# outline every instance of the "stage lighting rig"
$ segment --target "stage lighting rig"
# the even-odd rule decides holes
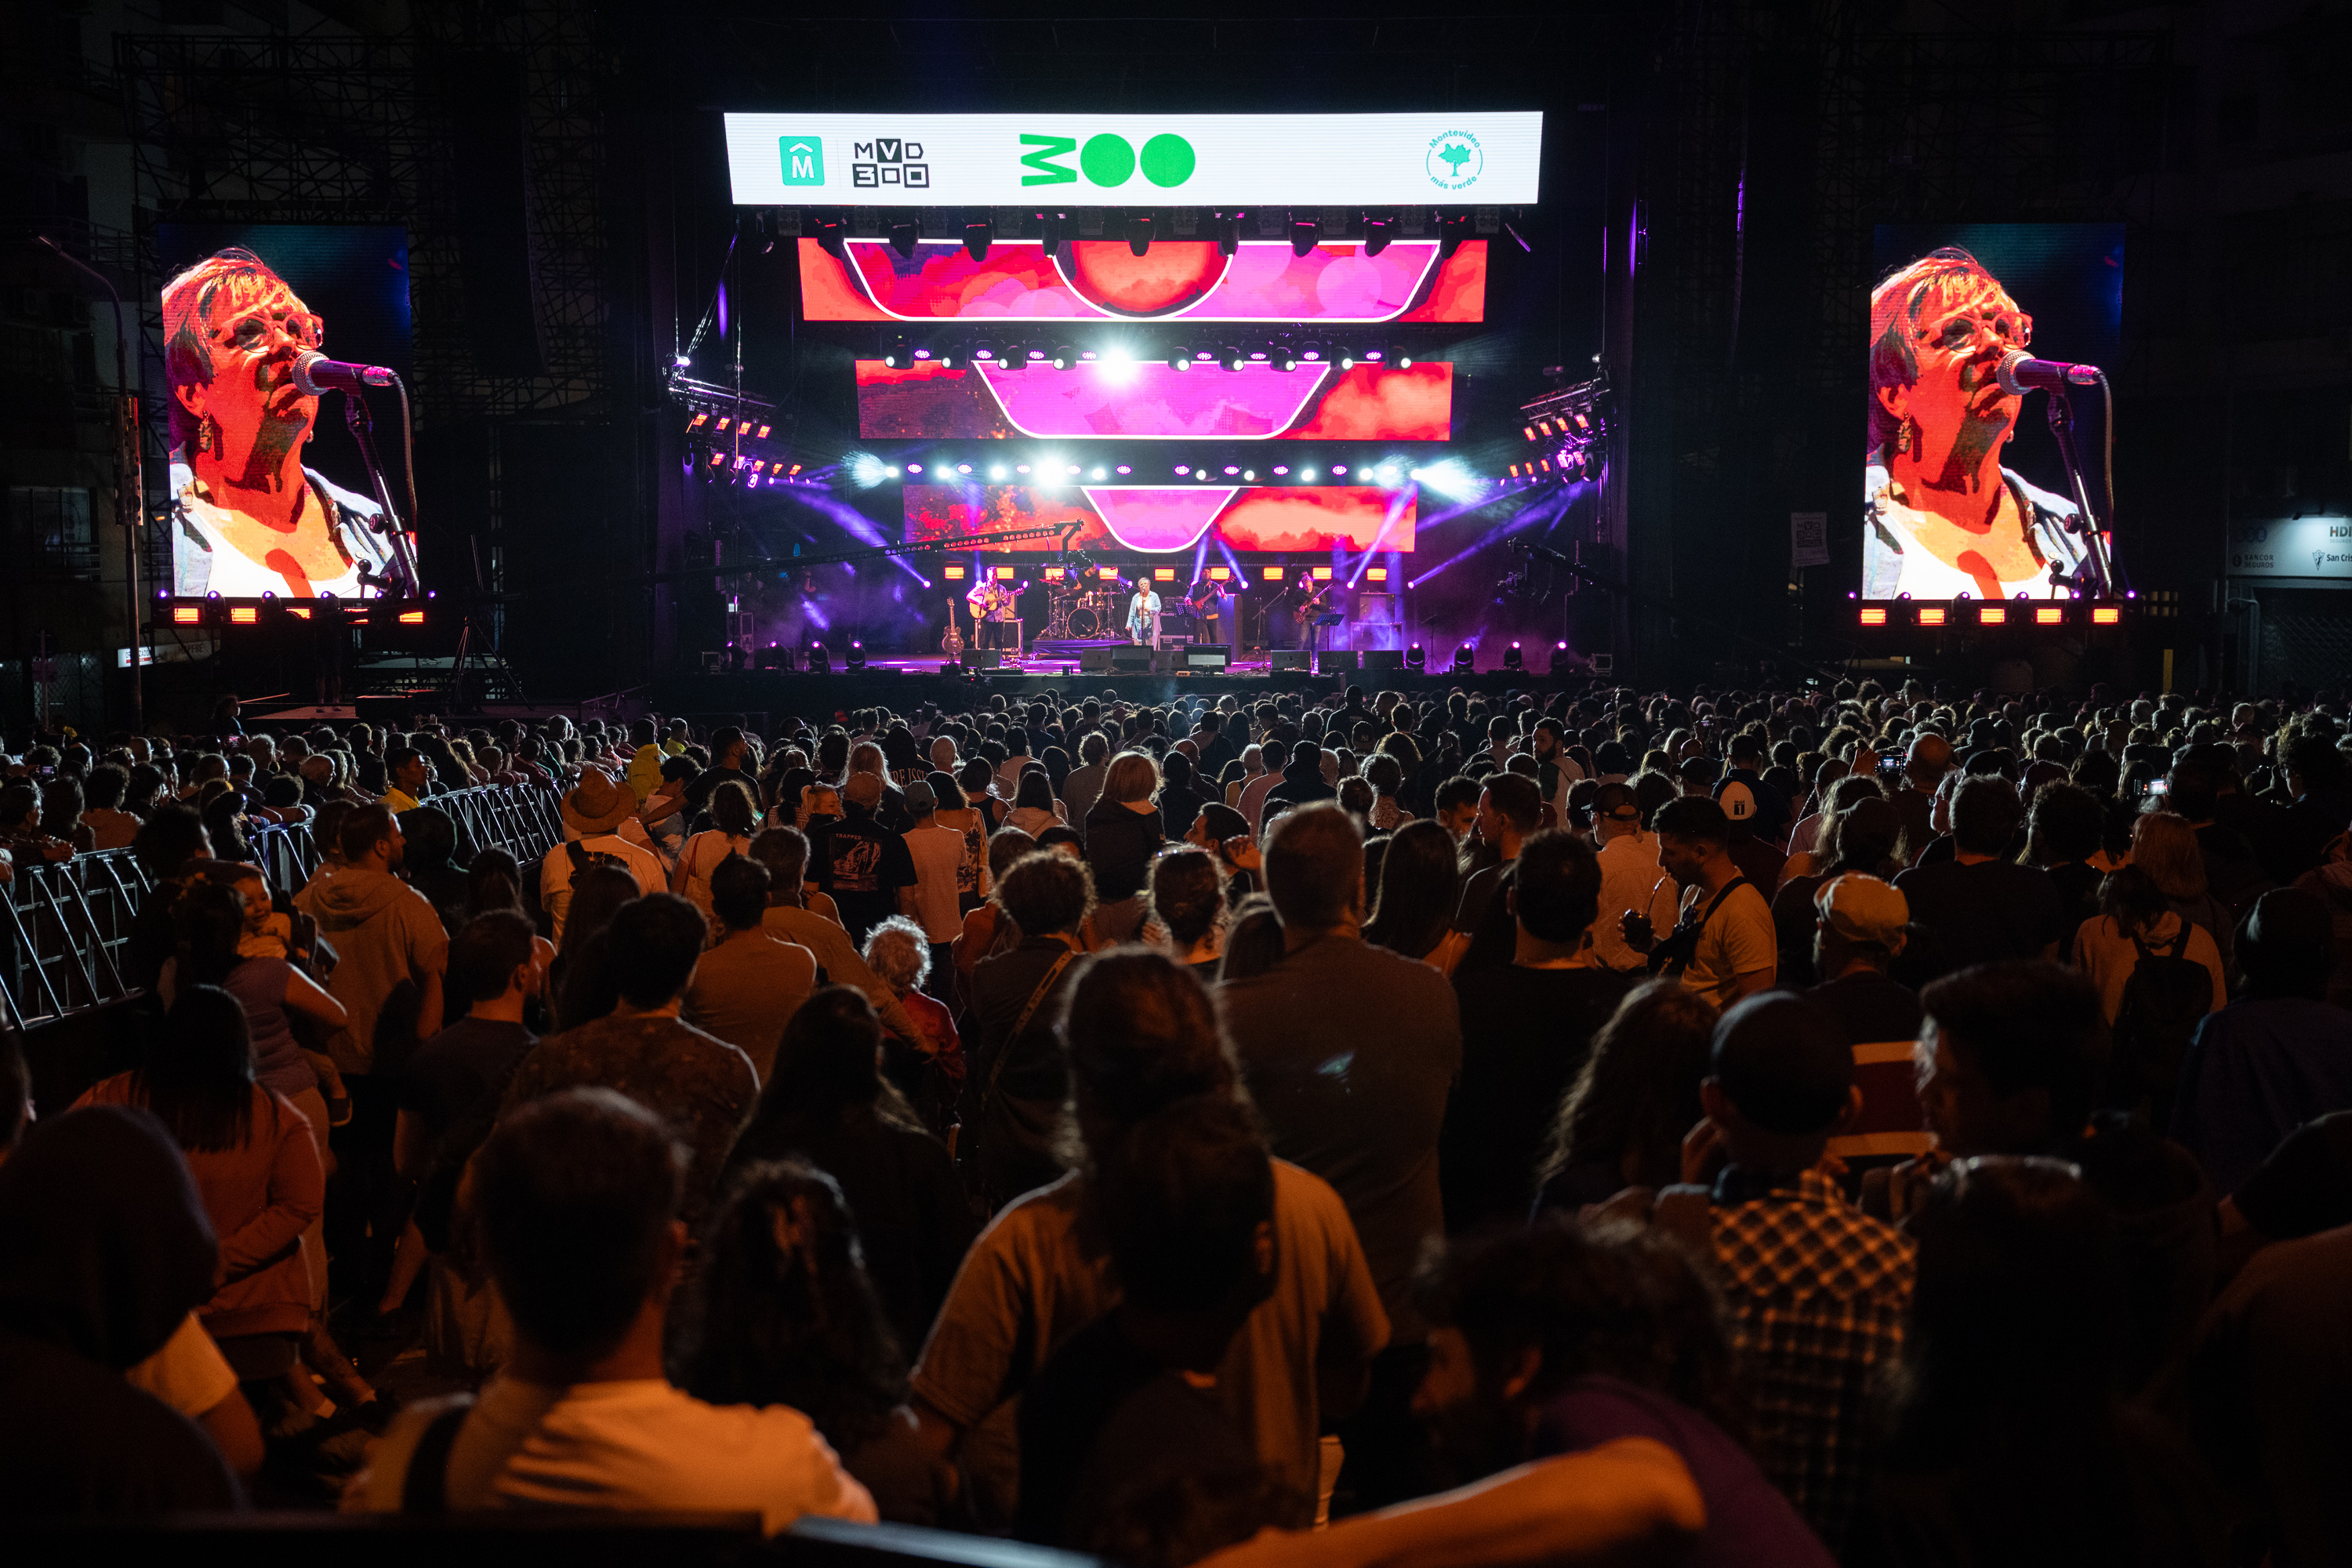
[[[1311,253],[1321,241],[1320,224],[1316,219],[1293,217],[1288,226],[1288,238],[1295,256],[1302,258]]]
[[[1364,241],[1364,255],[1368,258],[1379,256],[1390,243],[1395,226],[1391,214],[1375,214],[1368,211],[1363,217]]]
[[[1523,436],[1531,449],[1528,459],[1508,466],[1509,479],[1529,484],[1566,483],[1587,477],[1595,457],[1609,431],[1614,405],[1604,369],[1591,380],[1543,395],[1520,407]]]
[[[1155,223],[1153,216],[1148,213],[1130,213],[1126,219],[1125,235],[1132,255],[1139,258],[1146,257],[1154,237]]]
[[[994,227],[992,221],[982,219],[965,223],[963,232],[963,246],[971,259],[975,264],[984,262],[993,242]]]
[[[902,258],[912,258],[921,238],[920,222],[911,219],[903,219],[890,223],[888,230],[888,242]]]

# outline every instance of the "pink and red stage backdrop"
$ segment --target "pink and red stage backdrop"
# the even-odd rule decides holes
[[[976,263],[959,242],[924,242],[908,258],[880,240],[847,240],[838,259],[812,238],[799,241],[803,312],[808,321],[1118,320],[1214,322],[1478,322],[1484,321],[1486,241],[1469,240],[1442,260],[1436,240],[1394,240],[1375,258],[1355,244],[1328,244],[1297,258],[1286,241],[1245,241],[1229,258],[1210,241],[1159,241],[1139,258],[1124,241],[1073,241],[1050,254],[1035,242],[999,244]]]
[[[1318,552],[1338,548],[1409,552],[1414,549],[1415,492],[1410,488],[1390,490],[1370,486],[1301,486],[1297,487],[1090,485],[1045,489],[1027,486],[909,484],[904,487],[905,536],[908,542],[1076,521],[1075,547],[1121,547],[1145,552],[1167,553],[1192,548],[1207,534],[1235,551]],[[975,548],[1030,551],[1051,547],[1048,541],[1034,539]]]
[[[1164,362],[1084,363],[1061,371],[1038,363],[1018,370],[998,363],[948,368],[928,362],[893,370],[878,360],[856,361],[860,432],[865,439],[1003,439],[1022,437],[1075,438],[1407,440],[1444,441],[1452,437],[1452,365],[1420,362],[1405,369],[1360,363],[1343,371],[1335,363],[1303,364],[1292,372],[1255,363],[1235,373],[1207,366],[1178,371]]]

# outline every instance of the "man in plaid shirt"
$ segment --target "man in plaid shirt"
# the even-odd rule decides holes
[[[1847,1204],[1836,1182],[1819,1169],[1827,1140],[1860,1112],[1850,1051],[1833,1017],[1789,992],[1749,998],[1726,1014],[1714,1035],[1712,1075],[1701,1086],[1706,1120],[1685,1144],[1685,1173],[1693,1180],[1727,1157],[1714,1185],[1669,1188],[1657,1200],[1654,1221],[1708,1250],[1733,1320],[1733,1338],[1753,1394],[1752,1442],[1760,1466],[1835,1552],[1868,1481],[1867,1394],[1873,1376],[1897,1358],[1915,1275],[1915,1244],[1903,1233]]]

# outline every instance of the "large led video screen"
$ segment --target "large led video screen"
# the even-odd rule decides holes
[[[1875,232],[1878,284],[1873,289],[1861,595],[1871,599],[2068,597],[2058,579],[2080,576],[2093,548],[2042,405],[2052,393],[2005,391],[1998,370],[2014,353],[2113,369],[2119,349],[2125,240],[2123,224],[1882,225]],[[2092,506],[2106,508],[2098,458],[2105,410],[2096,386],[2078,386],[2070,395]]]
[[[856,365],[860,435],[871,440],[1057,438],[1370,440],[1446,441],[1452,436],[1452,365],[1421,361],[1406,367],[1307,362],[1290,371],[1255,363],[1235,371],[1207,365],[1179,370],[1167,361],[1084,361],[1059,370],[1037,362],[1020,368],[1002,362],[948,366],[926,361],[894,368],[878,360],[859,360]]]
[[[1467,239],[1447,258],[1437,240],[1394,240],[1374,257],[1360,244],[1324,244],[1299,258],[1286,241],[1244,241],[1228,257],[1212,241],[1160,240],[1137,258],[1126,241],[1071,241],[1049,251],[1036,241],[996,244],[977,262],[961,243],[926,241],[904,257],[887,240],[849,239],[838,258],[813,238],[798,245],[803,314],[809,321],[1151,321],[1174,324],[1260,322],[1373,325],[1393,322],[1475,323],[1484,321],[1487,242]]]
[[[394,564],[394,541],[373,526],[381,514],[369,477],[342,417],[343,395],[305,395],[292,379],[296,358],[309,350],[408,374],[411,354],[406,230],[394,226],[159,225],[158,248],[168,279],[162,291],[164,378],[168,403],[173,592],[183,596],[372,598]],[[396,393],[373,399],[376,442],[393,496],[406,495]]]
[[[1170,553],[1214,543],[1236,552],[1412,551],[1417,504],[1413,489],[1370,486],[1074,485],[1051,489],[1019,485],[908,485],[904,487],[905,539],[909,542],[1061,524],[1076,527],[1066,544],[1073,548],[1119,547],[1146,553]],[[1009,543],[971,546],[1005,552],[1053,549],[1060,541],[1034,537]]]

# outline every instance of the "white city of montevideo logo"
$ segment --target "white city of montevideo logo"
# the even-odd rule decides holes
[[[1465,131],[1451,130],[1430,141],[1423,163],[1433,184],[1449,191],[1462,190],[1475,184],[1483,169],[1483,150],[1476,137]]]

